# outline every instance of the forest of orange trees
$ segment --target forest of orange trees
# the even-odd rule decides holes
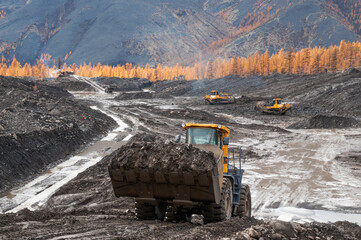
[[[72,71],[77,75],[85,77],[147,78],[152,81],[163,80],[170,80],[182,75],[187,80],[209,78],[218,78],[230,75],[246,76],[253,75],[268,75],[273,73],[296,74],[315,74],[327,71],[332,72],[341,71],[351,67],[359,67],[361,59],[361,43],[341,41],[340,46],[331,46],[327,49],[322,47],[306,48],[299,51],[293,51],[291,48],[286,51],[282,49],[276,54],[270,55],[269,50],[262,54],[258,52],[246,58],[235,57],[229,60],[216,59],[205,63],[196,63],[191,66],[182,66],[178,65],[170,67],[166,67],[159,64],[154,68],[148,65],[144,66],[137,66],[128,63],[122,66],[115,66],[103,65],[99,63],[95,65],[90,64],[84,64],[79,66],[75,64],[68,66],[65,62],[62,66],[62,71]],[[0,64],[0,75],[7,76],[16,76],[20,77],[31,76],[42,79],[45,78],[56,77],[58,70],[53,59],[48,55],[42,55],[41,59],[34,65],[26,63],[22,66],[14,57],[10,63],[3,58]]]

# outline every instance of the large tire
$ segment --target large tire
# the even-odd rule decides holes
[[[135,203],[135,208],[136,216],[138,219],[145,220],[155,220],[156,218],[155,210],[155,206],[151,205],[147,203],[142,202],[138,202],[137,199]]]
[[[140,202],[136,200],[135,204],[136,210],[135,208],[136,216],[137,218],[143,220],[153,220],[157,219],[163,221],[165,217],[166,207],[166,205],[160,202],[155,206],[147,203],[141,202]]]
[[[251,217],[251,195],[249,186],[245,184],[242,184],[241,188],[240,197],[240,204],[237,209],[237,213],[239,217],[245,217],[243,216]]]
[[[203,211],[204,223],[206,223],[222,221],[230,219],[232,215],[233,203],[233,190],[231,181],[227,178],[223,178],[222,190],[221,195],[221,200],[219,204],[214,203],[204,204],[203,207]]]

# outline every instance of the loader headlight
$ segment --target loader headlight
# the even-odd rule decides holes
[[[181,126],[184,128],[186,124],[184,123],[183,122]]]
[[[218,125],[218,128],[222,128],[222,125]]]

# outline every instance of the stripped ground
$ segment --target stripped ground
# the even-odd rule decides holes
[[[357,97],[348,96],[349,105],[341,109],[335,109],[334,94],[343,94],[342,85],[335,85],[342,81],[349,82],[357,73],[342,73],[338,75],[324,75],[299,78],[292,76],[269,77],[265,80],[272,86],[268,90],[283,94],[287,101],[294,102],[294,111],[284,116],[265,115],[254,110],[254,104],[260,100],[270,99],[276,95],[265,96],[261,82],[266,79],[249,79],[237,84],[237,79],[224,79],[210,81],[208,88],[227,86],[224,82],[228,80],[235,96],[239,92],[237,103],[232,105],[204,105],[202,98],[203,94],[197,87],[200,82],[178,84],[173,87],[172,82],[158,83],[152,90],[157,91],[162,88],[162,98],[156,97],[145,99],[113,100],[116,95],[92,94],[76,94],[76,98],[89,104],[112,113],[127,125],[123,130],[133,135],[138,132],[152,132],[172,139],[176,134],[184,134],[180,123],[187,122],[218,123],[231,127],[231,147],[242,147],[243,157],[244,181],[251,186],[253,218],[233,218],[229,221],[203,225],[201,216],[194,215],[191,222],[178,223],[151,221],[140,221],[135,218],[133,198],[116,198],[112,191],[107,169],[110,163],[105,158],[83,172],[62,187],[43,205],[36,206],[36,211],[22,210],[16,213],[2,214],[0,220],[0,238],[19,238],[60,239],[65,238],[126,239],[149,238],[188,239],[213,239],[228,238],[247,239],[263,237],[269,239],[361,239],[361,233],[361,192],[360,143],[361,129],[356,128],[338,129],[289,129],[289,125],[310,119],[319,114],[332,114],[361,120],[357,111],[352,111],[354,106],[358,106]],[[319,94],[328,89],[326,77],[331,79],[334,86],[329,89],[328,98],[318,99]],[[358,89],[361,85],[353,81],[353,89]],[[311,101],[302,101],[307,94]],[[321,105],[321,100],[330,104]],[[330,221],[334,223],[320,223]],[[277,85],[280,80],[283,84]],[[167,94],[172,97],[165,98]]]

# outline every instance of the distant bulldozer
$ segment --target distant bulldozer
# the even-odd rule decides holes
[[[265,113],[277,114],[282,115],[286,114],[287,111],[291,109],[292,106],[290,104],[286,103],[282,103],[282,99],[280,98],[275,98],[271,104],[266,104],[263,102],[258,102],[254,109],[256,109],[260,110]]]
[[[204,99],[206,104],[212,104],[210,105],[217,104],[226,104],[235,103],[235,99],[233,96],[229,95],[228,94],[224,92],[220,92],[216,90],[212,90],[210,94],[205,96]]]

